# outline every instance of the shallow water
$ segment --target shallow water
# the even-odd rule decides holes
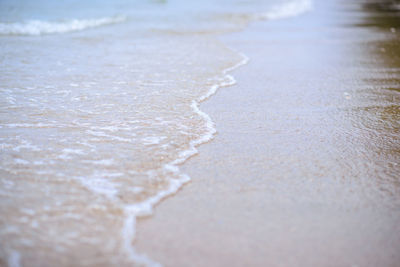
[[[221,0],[217,2],[187,3],[183,1],[139,1],[93,2],[60,1],[21,2],[5,1],[0,2],[0,63],[0,145],[1,149],[0,178],[0,264],[12,266],[67,266],[80,265],[99,266],[143,264],[157,264],[135,252],[132,246],[136,217],[151,213],[152,206],[164,197],[174,192],[190,178],[179,171],[178,165],[197,152],[195,146],[210,140],[215,131],[214,125],[208,116],[198,109],[198,104],[207,98],[221,86],[233,85],[234,79],[226,72],[246,62],[245,56],[233,51],[217,40],[217,34],[240,29],[253,19],[277,19],[299,14],[310,8],[309,1],[238,1],[233,3]]]

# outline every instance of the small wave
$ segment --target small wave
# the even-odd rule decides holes
[[[258,19],[264,19],[271,20],[280,19],[297,16],[312,9],[312,1],[310,0],[299,0],[295,1],[291,1],[287,3],[277,6],[276,6],[269,11],[258,15],[255,17]]]
[[[116,16],[112,17],[106,17],[95,19],[74,19],[61,22],[53,22],[37,20],[30,20],[25,22],[9,23],[0,23],[0,35],[35,35],[50,34],[65,33],[74,31],[78,31],[96,27],[118,23],[125,21],[127,17],[121,16]]]
[[[124,241],[124,246],[125,250],[132,260],[139,265],[157,267],[161,266],[161,264],[152,260],[146,256],[138,253],[132,245],[132,242],[135,238],[136,221],[138,217],[144,216],[152,214],[154,206],[165,198],[174,194],[186,183],[192,179],[189,176],[181,172],[179,166],[181,164],[194,155],[198,153],[197,146],[205,143],[211,140],[216,133],[215,125],[209,115],[199,109],[200,103],[206,100],[210,97],[215,94],[218,89],[222,87],[234,85],[236,81],[233,76],[229,75],[228,73],[243,65],[247,64],[249,60],[247,56],[241,53],[237,52],[240,56],[241,60],[233,66],[226,68],[223,72],[224,79],[210,87],[207,93],[192,101],[191,107],[194,112],[205,120],[205,126],[207,130],[204,135],[197,139],[191,141],[187,150],[182,151],[179,155],[179,157],[164,165],[163,168],[175,174],[179,178],[170,179],[168,188],[159,192],[155,195],[139,203],[129,205],[125,207],[125,221],[122,233],[122,237]]]

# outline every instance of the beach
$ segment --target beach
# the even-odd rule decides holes
[[[232,72],[237,82],[234,86],[220,89],[217,94],[199,107],[215,121],[218,133],[213,141],[198,148],[200,153],[182,166],[183,171],[192,177],[192,181],[174,196],[157,205],[153,216],[139,220],[136,247],[141,252],[166,266],[398,266],[400,241],[399,155],[399,38],[381,12],[359,2],[326,1],[316,3],[312,12],[288,20],[256,22],[243,31],[223,36],[222,41],[251,58],[248,64]]]
[[[345,0],[312,1],[308,0],[213,0],[198,2],[175,0],[58,1],[42,0],[38,2],[4,0],[0,5],[0,203],[0,266],[168,266],[399,266],[400,256],[400,9],[399,1]]]

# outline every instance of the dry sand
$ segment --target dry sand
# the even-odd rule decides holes
[[[216,123],[218,134],[213,141],[199,148],[199,154],[184,164],[181,168],[192,177],[192,182],[175,195],[161,203],[155,210],[154,216],[142,219],[138,223],[135,245],[139,251],[167,266],[400,266],[400,143],[399,138],[400,104],[400,68],[398,35],[384,19],[388,15],[372,6],[361,6],[343,1],[319,1],[312,12],[296,18],[278,21],[266,21],[255,23],[242,32],[231,34],[222,38],[225,43],[250,57],[250,63],[233,72],[238,84],[221,90],[201,107]]]

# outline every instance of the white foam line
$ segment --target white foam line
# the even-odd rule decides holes
[[[10,23],[0,23],[0,35],[34,35],[51,34],[64,33],[83,30],[96,27],[118,23],[122,22],[126,20],[126,16],[116,16],[112,17],[106,17],[95,19],[74,19],[66,21],[60,22],[49,21],[33,20],[28,21],[24,22]],[[71,84],[72,87],[77,86],[77,84]]]
[[[209,91],[204,95],[195,100],[192,101],[191,107],[195,113],[202,117],[206,122],[207,131],[203,136],[198,139],[191,141],[189,149],[186,150],[180,153],[178,158],[164,165],[164,169],[172,172],[180,178],[170,180],[169,186],[166,190],[158,192],[156,195],[142,202],[135,204],[126,206],[124,210],[125,216],[125,220],[122,235],[124,248],[131,260],[140,265],[159,267],[161,264],[150,259],[146,256],[137,252],[133,246],[133,242],[135,238],[136,221],[138,217],[152,214],[153,207],[165,198],[174,194],[186,183],[190,181],[191,179],[188,175],[181,173],[178,166],[194,155],[198,153],[198,151],[196,147],[211,140],[216,132],[215,124],[211,119],[209,115],[199,109],[199,104],[206,100],[217,92],[218,88],[235,84],[236,80],[232,76],[227,74],[229,72],[245,64],[249,61],[249,58],[243,54],[237,53],[243,58],[240,62],[231,67],[224,70],[223,73],[224,78],[228,80],[215,85],[211,86]]]

